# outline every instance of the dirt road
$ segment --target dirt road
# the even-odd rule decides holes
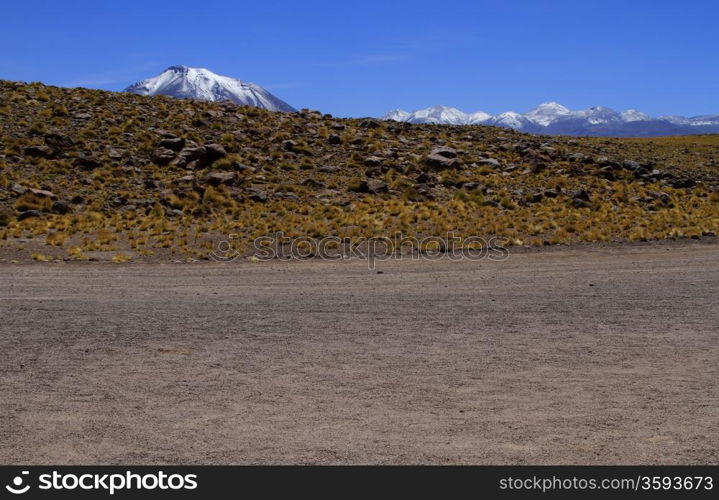
[[[505,262],[380,262],[380,274],[368,271],[365,262],[281,262],[229,264],[45,264],[0,266],[0,463],[108,464],[113,463],[543,463],[620,464],[719,463],[719,244],[677,243],[608,248],[581,248],[514,254]]]

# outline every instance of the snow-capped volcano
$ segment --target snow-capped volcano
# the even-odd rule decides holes
[[[292,112],[296,110],[260,86],[256,84],[225,76],[219,75],[207,69],[182,66],[173,66],[168,68],[156,77],[145,79],[126,88],[126,92],[144,95],[165,95],[178,98],[185,98],[212,101],[228,100],[238,104],[252,106],[275,111]]]
[[[460,125],[482,124],[511,128],[525,132],[564,135],[591,136],[650,136],[707,133],[719,133],[719,115],[706,115],[688,118],[677,116],[666,116],[655,118],[634,109],[618,112],[610,108],[598,106],[582,110],[573,111],[556,102],[546,102],[525,113],[509,111],[494,115],[482,112],[466,113],[456,108],[437,106],[412,112],[395,110],[385,115],[383,119],[415,123],[426,123]]]

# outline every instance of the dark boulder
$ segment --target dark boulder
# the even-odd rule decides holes
[[[207,151],[205,147],[185,147],[179,154],[173,163],[179,167],[196,168],[201,168],[207,164]]]
[[[456,168],[461,164],[457,158],[449,158],[440,154],[436,153],[432,153],[426,157],[424,161],[426,165],[432,168],[437,169],[445,169]]]
[[[223,158],[227,157],[227,152],[223,146],[219,144],[213,144],[209,144],[205,145],[205,149],[207,158],[210,163]]]
[[[375,129],[380,127],[380,123],[376,120],[364,120],[358,125],[362,128],[369,129]]]
[[[455,158],[458,156],[458,152],[456,149],[448,147],[439,147],[435,148],[431,151],[431,155],[437,155],[441,156],[445,158]]]
[[[263,203],[267,202],[268,198],[266,192],[258,189],[253,189],[248,192],[248,198],[253,201]]]
[[[46,158],[54,158],[57,154],[57,150],[47,145],[32,145],[25,148],[24,153],[25,155],[33,157]]]
[[[45,144],[51,148],[57,150],[61,150],[69,148],[74,145],[74,140],[70,137],[66,135],[58,133],[47,133],[44,137]]]
[[[368,156],[370,157],[366,157],[363,161],[364,165],[372,167],[373,166],[377,166],[381,165],[384,161],[385,160],[381,157],[377,156]]]
[[[28,210],[20,212],[17,216],[17,220],[20,221],[31,218],[39,218],[43,216],[42,212],[38,210]]]
[[[73,160],[73,165],[76,167],[87,171],[96,169],[101,167],[102,163],[98,160],[94,158],[85,156],[79,156]]]
[[[203,182],[214,186],[218,186],[222,184],[227,185],[233,185],[236,180],[236,174],[233,172],[210,172],[202,178]]]
[[[168,148],[159,148],[153,151],[151,158],[152,162],[159,166],[163,166],[167,165],[175,159],[176,155],[174,151]]]
[[[165,148],[177,152],[181,151],[185,144],[185,139],[178,137],[166,137],[158,142],[158,148]]]
[[[57,200],[52,203],[51,210],[52,212],[58,214],[63,215],[73,212],[72,208],[70,204],[64,201]]]

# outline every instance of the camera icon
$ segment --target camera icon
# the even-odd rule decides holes
[[[22,471],[21,474],[13,478],[12,485],[6,485],[6,489],[11,493],[17,495],[26,493],[30,489],[30,485],[26,485],[23,487],[24,480],[24,476],[29,475],[29,471]]]
[[[217,242],[216,247],[209,253],[209,257],[213,260],[219,262],[232,262],[242,255],[233,246],[233,240],[237,240],[239,238],[238,234],[233,233],[228,235],[227,239]]]

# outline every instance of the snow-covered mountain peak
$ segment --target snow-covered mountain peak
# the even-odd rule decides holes
[[[527,123],[528,119],[523,115],[519,113],[512,111],[506,111],[508,112],[501,113],[493,117],[492,120],[493,124],[513,128],[520,128]]]
[[[410,113],[401,109],[392,110],[385,115],[384,119],[388,120],[401,121],[405,121],[410,115]]]
[[[612,122],[622,122],[621,115],[612,109],[602,106],[595,106],[579,112],[589,123],[594,125]]]
[[[466,118],[466,114],[456,108],[444,106],[436,106],[415,112],[417,117],[436,118],[442,122],[455,119],[462,121]]]
[[[559,103],[554,101],[550,101],[541,104],[524,115],[524,117],[533,122],[541,125],[546,126],[560,118],[568,115],[572,112],[567,108]]]
[[[423,109],[418,110],[411,113],[399,109],[388,112],[383,118],[388,120],[403,121],[414,123],[447,124],[477,124],[482,123],[492,118],[490,114],[482,111],[478,111],[473,113],[465,113],[456,108],[452,107],[438,105]]]
[[[628,109],[620,112],[620,117],[624,122],[645,121],[649,120],[652,118],[646,114],[635,109]]]
[[[291,106],[273,95],[259,85],[233,78],[220,75],[204,68],[195,68],[182,65],[176,65],[168,68],[155,77],[146,79],[128,87],[125,91],[142,95],[165,95],[173,97],[213,101],[229,100],[238,104],[258,107],[275,111],[296,111]]]
[[[491,119],[492,115],[483,111],[476,111],[478,112],[471,113],[467,115],[467,124],[477,124],[485,122]]]

